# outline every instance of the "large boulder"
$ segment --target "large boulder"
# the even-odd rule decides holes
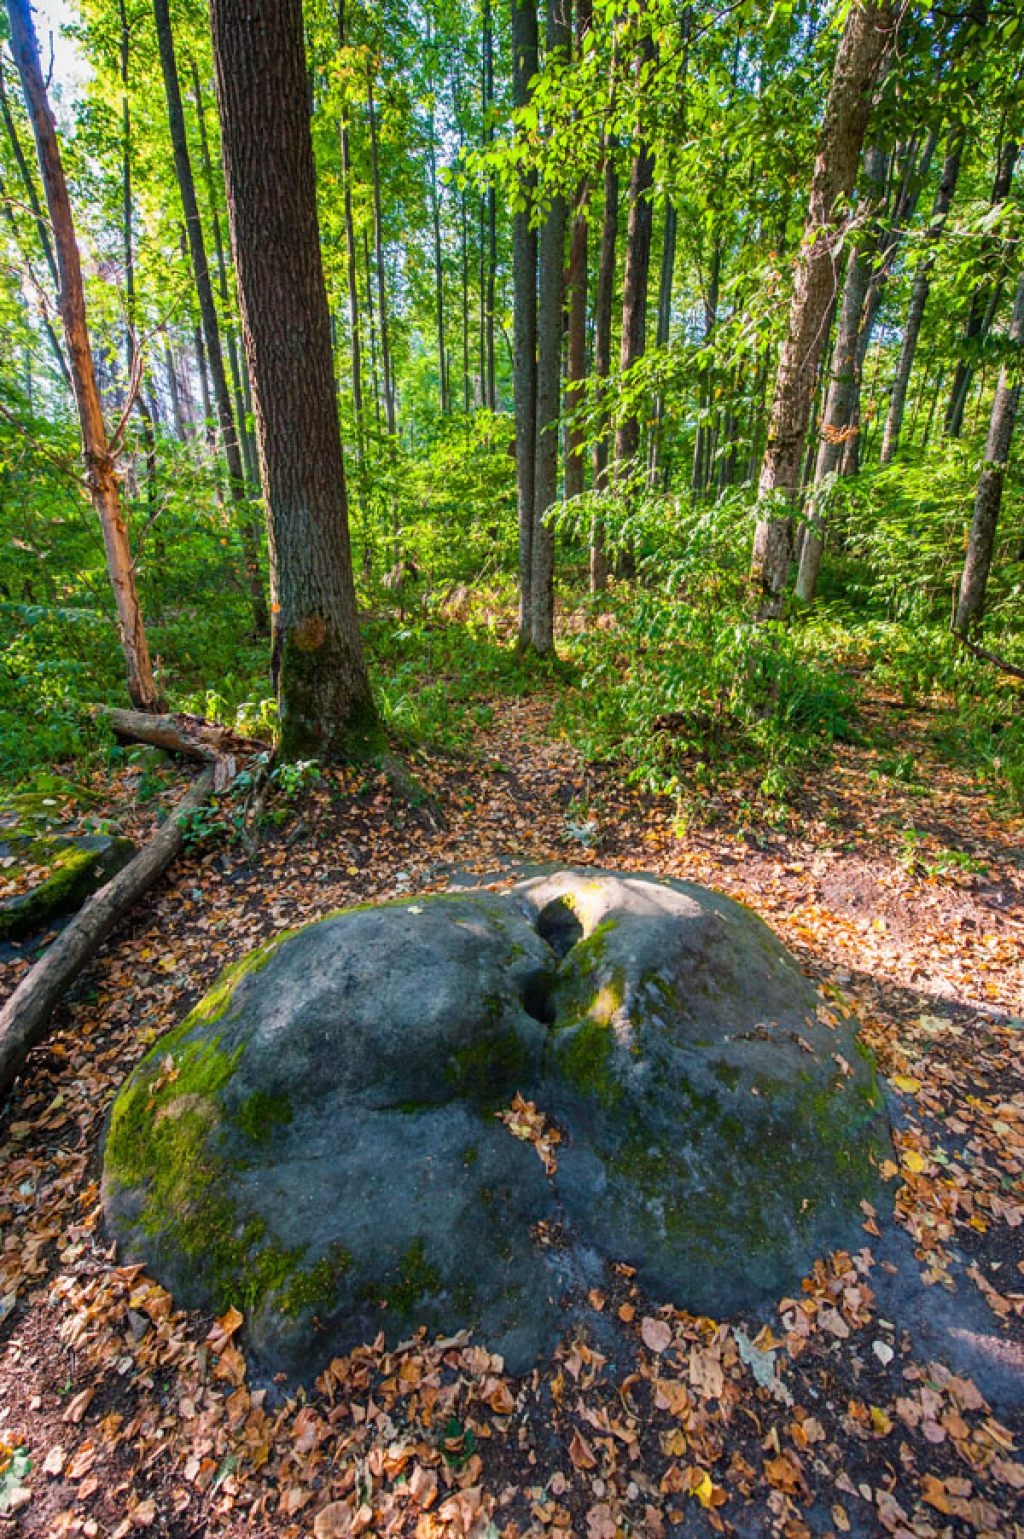
[[[877,1160],[888,1151],[888,1129],[871,1061],[839,1004],[823,1000],[768,928],[740,904],[690,884],[588,871],[563,871],[526,880],[502,894],[475,890],[347,911],[278,938],[228,971],[202,1003],[142,1061],[114,1103],[105,1147],[103,1188],[107,1217],[126,1259],[145,1261],[183,1304],[220,1308],[233,1301],[247,1313],[251,1344],[266,1367],[304,1374],[382,1328],[395,1338],[420,1324],[444,1333],[471,1326],[519,1372],[557,1338],[565,1290],[595,1276],[602,1258],[629,1260],[656,1295],[692,1310],[721,1316],[792,1288],[823,1250],[858,1239],[862,1198],[878,1196]],[[554,1172],[496,1116],[518,1092],[551,1118],[562,1135]]]

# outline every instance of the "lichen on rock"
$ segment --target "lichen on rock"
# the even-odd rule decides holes
[[[647,1286],[681,1306],[718,1315],[793,1287],[822,1250],[857,1237],[861,1199],[877,1196],[876,1164],[889,1138],[869,1055],[856,1049],[853,1024],[820,1009],[816,991],[764,924],[738,904],[703,889],[636,876],[567,871],[525,880],[505,893],[461,892],[348,911],[278,938],[229,970],[183,1023],[150,1050],[114,1103],[105,1147],[103,1188],[108,1219],[126,1257],[144,1260],[184,1304],[245,1309],[251,1345],[268,1367],[307,1375],[333,1354],[385,1330],[473,1328],[519,1372],[551,1345],[565,1322],[558,1303],[568,1284],[594,1275],[601,1257],[631,1261]],[[493,1115],[519,1092],[543,1108],[563,1130],[552,1173]],[[564,1234],[562,1246],[537,1246],[537,1232]]]

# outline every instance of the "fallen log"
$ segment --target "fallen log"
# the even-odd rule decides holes
[[[90,961],[130,907],[151,888],[184,845],[184,819],[203,804],[215,789],[217,764],[210,764],[184,795],[150,841],[114,878],[92,895],[17,987],[0,1012],[0,1103],[4,1099],[32,1047],[44,1038],[51,1014],[83,967]]]
[[[234,778],[236,754],[266,752],[266,744],[239,736],[220,724],[185,714],[162,715],[106,706],[95,706],[92,713],[107,721],[117,737],[127,741],[147,744],[213,764],[217,771],[215,790],[222,790]]]

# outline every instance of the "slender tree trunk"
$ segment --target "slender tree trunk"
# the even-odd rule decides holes
[[[128,389],[136,388],[135,407],[141,423],[146,462],[147,501],[151,520],[157,516],[157,452],[152,418],[142,386],[142,371],[137,342],[137,313],[134,252],[132,163],[133,159],[132,130],[129,96],[130,30],[125,0],[118,0],[120,32],[120,68],[122,91],[122,234],[125,276],[126,340],[125,361]]]
[[[710,483],[713,465],[711,424],[709,418],[713,396],[713,382],[711,374],[710,352],[717,323],[721,268],[721,244],[716,236],[713,250],[704,307],[704,324],[703,347],[706,356],[701,378],[699,401],[700,411],[696,436],[692,477],[692,490],[696,497],[702,497]]]
[[[128,694],[138,709],[155,710],[159,704],[136,587],[135,574],[122,513],[119,480],[107,437],[88,330],[81,264],[54,120],[44,84],[29,0],[7,0],[11,48],[19,73],[37,147],[40,169],[52,228],[58,277],[59,304],[79,418],[89,493],[101,525],[127,669]]]
[[[484,221],[486,232],[486,257],[482,248],[481,259],[485,264],[485,280],[481,287],[481,299],[483,314],[483,339],[484,367],[482,371],[485,404],[492,413],[497,410],[495,339],[495,319],[497,252],[497,229],[496,190],[492,179],[488,184],[485,195]],[[484,0],[482,22],[482,45],[483,81],[482,104],[483,136],[485,149],[493,142],[494,65],[492,0]]]
[[[532,601],[531,640],[534,651],[543,656],[554,649],[554,535],[546,520],[558,497],[559,432],[566,216],[565,197],[559,193],[553,196],[540,233],[537,325],[538,349],[536,410],[535,509],[532,549]],[[557,51],[567,59],[571,35],[566,0],[547,0],[546,44],[548,56]]]
[[[992,245],[983,263],[987,275],[972,293],[962,343],[965,354],[956,366],[943,428],[945,436],[955,438],[961,436],[964,415],[976,364],[974,354],[978,346],[985,338],[990,321],[993,286],[988,275],[998,255],[998,245]],[[999,152],[990,203],[993,208],[1004,202],[1009,195],[1019,147],[1014,140],[1003,142]]]
[[[616,158],[617,145],[613,136],[607,136],[604,149],[603,192],[603,211],[595,306],[593,371],[600,393],[606,388],[601,384],[610,375],[619,205],[619,185]],[[607,585],[609,567],[602,530],[596,519],[591,536],[590,561],[590,588],[593,593],[601,592]],[[600,431],[596,439],[594,453],[594,487],[599,490],[606,487],[610,448],[608,432]],[[606,422],[607,411],[599,395],[599,406],[602,423]]]
[[[207,130],[203,92],[197,64],[194,58],[190,62],[203,172],[210,212],[219,295],[225,320],[224,327],[236,427],[247,481],[250,486],[258,488],[259,478],[254,439],[248,427],[248,410],[246,402],[246,387],[240,362],[235,323],[232,318],[237,306],[237,296],[233,304],[229,287],[215,177]]]
[[[272,671],[279,699],[280,751],[286,756],[342,757],[377,731],[357,620],[329,317],[318,227],[301,0],[212,0],[211,18],[232,246],[239,283],[246,351],[254,395],[262,481],[270,536],[273,613]]]
[[[674,282],[678,219],[674,202],[666,200],[656,326],[656,346],[660,349],[667,346],[670,334],[671,310]],[[655,404],[650,463],[652,485],[657,483],[661,467],[664,408],[665,404],[663,392],[659,390]]]
[[[573,415],[582,404],[586,363],[586,322],[588,255],[588,233],[587,216],[588,188],[585,182],[578,189],[574,216],[572,221],[567,282],[568,316],[565,403],[566,415],[564,493],[567,500],[581,494],[584,489],[584,473],[583,450],[586,435]]]
[[[383,224],[377,123],[372,74],[367,75],[367,104],[370,133],[372,184],[374,219],[374,236],[381,360],[386,425],[389,438],[394,441],[396,433],[396,413],[394,383],[389,343],[388,313],[384,264]]]
[[[568,311],[566,361],[564,494],[567,500],[584,491],[584,431],[574,420],[574,414],[583,404],[586,366],[586,331],[588,276],[588,229],[589,183],[585,178],[577,188],[570,235],[566,292]],[[592,20],[591,0],[576,0],[574,48],[576,62],[581,61]]]
[[[366,452],[362,371],[362,338],[357,275],[357,262],[352,195],[352,173],[350,131],[346,103],[338,124],[342,175],[343,211],[346,246],[346,277],[351,346],[351,376],[360,503],[365,501]],[[345,0],[339,0],[338,34],[339,48],[346,47],[346,15]]]
[[[844,477],[856,475],[860,467],[863,435],[861,431],[861,394],[865,365],[885,291],[900,246],[914,215],[922,187],[927,175],[938,139],[938,131],[932,130],[927,137],[919,158],[915,143],[909,151],[902,185],[896,200],[889,227],[883,234],[866,293],[857,344],[855,392],[847,424],[848,428],[839,470]]]
[[[855,0],[846,19],[821,128],[804,235],[797,261],[787,336],[780,358],[766,449],[759,482],[760,515],[756,525],[751,576],[760,597],[760,613],[766,618],[780,615],[791,553],[793,515],[799,496],[800,469],[821,351],[824,344],[823,326],[836,289],[837,249],[845,223],[843,206],[853,186],[870,111],[872,92],[895,29],[890,0]]]
[[[34,179],[22,146],[6,94],[2,68],[0,68],[0,109],[28,206],[32,214],[40,245],[49,272],[54,294],[58,294],[60,286],[48,222],[40,203]],[[39,297],[41,318],[47,338],[65,385],[73,393],[73,384],[65,353],[50,317],[41,286],[33,278]],[[17,243],[18,230],[12,207],[0,181],[0,196],[8,222]]]
[[[444,275],[441,230],[440,194],[437,174],[434,111],[433,103],[430,109],[429,142],[430,194],[435,280],[435,308],[439,371],[440,401],[442,415],[447,415],[451,408],[448,367],[445,338]]]
[[[513,214],[514,364],[515,430],[519,548],[519,639],[521,647],[532,645],[533,585],[533,542],[535,519],[535,479],[537,432],[537,234],[531,226],[532,205],[536,187],[536,173],[527,172],[522,189],[527,207]],[[516,108],[527,104],[529,83],[538,70],[538,33],[535,0],[512,0],[513,102]]]
[[[984,464],[977,484],[972,522],[953,628],[962,635],[978,629],[983,616],[987,583],[994,549],[996,529],[1021,389],[1021,368],[1024,349],[1024,275],[1022,271],[1017,287],[1009,332],[1012,354],[1002,366],[992,406]]]
[[[461,229],[460,233],[461,249],[462,368],[463,380],[463,410],[468,413],[471,406],[470,343],[468,217],[467,194],[464,188],[461,195]]]
[[[370,346],[371,380],[374,403],[376,431],[379,439],[382,426],[378,361],[377,335],[373,294],[373,277],[368,236],[364,230],[363,248]]]
[[[932,212],[932,219],[927,233],[925,252],[916,270],[904,328],[902,345],[892,387],[881,452],[881,464],[889,464],[895,456],[901,434],[910,380],[920,332],[931,284],[931,274],[936,257],[936,244],[942,232],[956,189],[965,143],[965,132],[959,128],[950,139]]]
[[[262,636],[269,633],[269,617],[260,569],[260,546],[257,528],[248,502],[242,458],[225,374],[219,327],[189,153],[168,0],[153,0],[159,51],[165,88],[175,169],[181,199],[222,446],[228,469],[229,491],[241,539],[249,600],[256,632]]]
[[[827,479],[840,471],[848,433],[857,429],[852,425],[860,388],[860,362],[859,339],[878,242],[877,213],[884,194],[889,158],[885,148],[875,143],[865,154],[866,222],[849,254],[839,310],[837,333],[832,356],[813,477],[815,491],[800,543],[796,595],[803,603],[813,603],[825,542],[824,487]]]
[[[653,212],[650,194],[653,185],[654,157],[647,144],[639,144],[634,158],[631,171],[623,289],[620,369],[624,375],[644,354],[646,345],[646,322]],[[640,434],[639,420],[634,412],[619,418],[615,439],[615,460],[618,475],[627,472],[638,451]],[[638,65],[640,69],[654,58],[654,41],[648,32],[640,39]]]

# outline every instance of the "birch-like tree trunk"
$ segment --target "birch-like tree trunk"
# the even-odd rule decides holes
[[[107,435],[89,335],[81,263],[53,113],[46,92],[29,0],[7,0],[11,48],[20,76],[37,149],[42,181],[50,218],[58,280],[59,307],[78,412],[89,493],[101,527],[126,664],[128,693],[135,707],[148,711],[158,709],[159,697],[151,663],[122,508],[119,479]]]

